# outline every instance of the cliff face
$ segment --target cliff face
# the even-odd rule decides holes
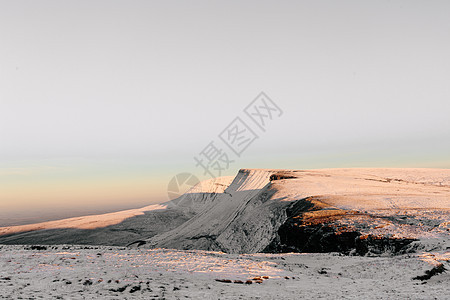
[[[277,192],[271,187],[270,178],[274,171],[269,170],[240,170],[236,177],[222,193],[191,193],[192,203],[200,203],[196,198],[202,199],[206,197],[210,199],[198,214],[178,228],[151,238],[147,242],[148,247],[158,247],[184,249],[195,249],[214,250],[232,253],[258,252],[264,249],[276,235],[276,229],[286,220],[285,209],[289,202],[273,201],[273,195]]]

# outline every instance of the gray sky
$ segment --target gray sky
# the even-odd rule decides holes
[[[294,168],[355,167],[450,167],[450,22],[448,1],[102,1],[19,1],[0,1],[0,165],[2,178],[8,182],[23,183],[24,179],[16,174],[31,168],[78,166],[67,178],[118,173],[132,176],[144,173],[150,178],[163,176],[165,181],[180,171],[197,172],[193,158],[231,122],[260,91],[265,91],[284,111],[283,115],[269,124],[268,128],[230,168],[227,174],[233,174],[241,167]],[[32,179],[55,178],[47,174]]]

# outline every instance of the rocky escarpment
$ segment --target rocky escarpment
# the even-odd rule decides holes
[[[410,247],[411,243],[418,240],[413,238],[394,238],[390,235],[374,235],[361,233],[364,229],[360,227],[341,225],[339,221],[345,218],[359,218],[360,226],[364,222],[368,224],[375,223],[374,218],[368,215],[345,210],[333,209],[323,210],[318,207],[317,203],[318,201],[312,198],[295,201],[287,210],[287,220],[278,228],[277,235],[267,247],[262,251],[267,253],[306,252],[315,252],[319,253],[336,252],[345,254],[362,255],[370,254],[375,255],[388,253],[395,254],[399,254],[413,251],[415,247]]]

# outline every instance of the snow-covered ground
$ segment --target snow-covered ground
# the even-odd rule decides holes
[[[242,169],[236,176],[212,179],[201,183],[179,198],[172,201],[135,210],[28,225],[0,228],[0,298],[23,299],[47,298],[64,299],[122,299],[131,298],[154,299],[296,299],[300,298],[409,299],[450,299],[450,196],[450,170],[434,169],[340,169],[318,170],[254,170]],[[323,253],[267,253],[268,252],[327,252]]]
[[[450,254],[443,252],[420,253],[390,257],[376,257],[344,256],[337,253],[319,254],[229,254],[196,250],[188,251],[160,249],[129,249],[121,247],[54,245],[46,249],[27,246],[0,246],[0,299],[187,299],[337,299],[450,299],[450,274],[445,272],[433,276],[427,280],[412,279],[441,264],[450,269]]]

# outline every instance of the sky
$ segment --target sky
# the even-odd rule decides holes
[[[232,161],[221,175],[234,175],[241,168],[274,168],[303,169],[349,167],[407,167],[450,168],[450,22],[448,1],[81,1],[0,1],[0,225],[26,222],[142,206],[167,200],[168,182],[179,173],[192,173],[201,180],[209,177],[195,161],[211,142]],[[219,137],[237,117],[258,137],[238,156]],[[261,130],[244,110],[263,91],[279,109]]]

